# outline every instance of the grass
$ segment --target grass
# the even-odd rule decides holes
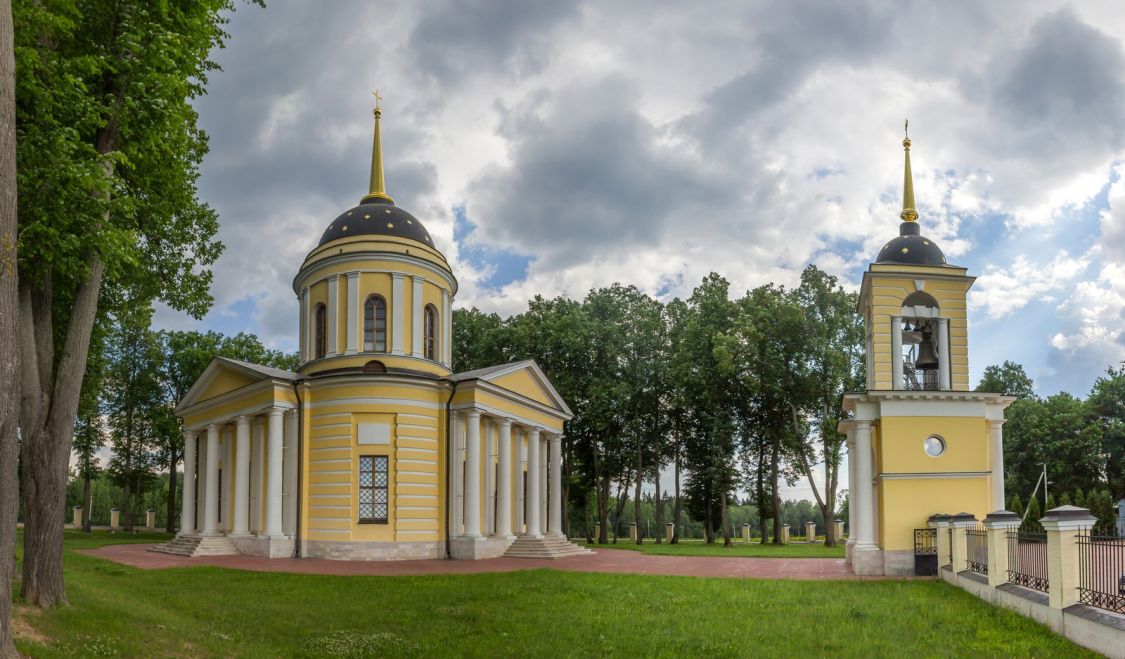
[[[40,641],[19,640],[19,649],[36,657],[107,656],[378,657],[397,656],[580,656],[600,655],[689,656],[998,656],[1074,657],[1093,656],[1018,614],[988,605],[958,589],[938,581],[771,581],[556,572],[544,570],[497,574],[402,577],[346,577],[260,573],[204,567],[143,571],[73,552],[74,547],[121,542],[122,536],[81,538],[68,534],[65,560],[70,606],[37,614],[21,610],[22,625],[33,627]]]
[[[593,544],[588,546],[594,549],[600,548],[630,550],[655,555],[739,557],[801,558],[845,558],[845,550],[843,544],[833,547],[825,547],[822,543],[806,544],[761,544],[757,540],[747,543],[740,540],[734,541],[731,547],[724,547],[721,540],[709,545],[701,540],[681,539],[678,544],[661,543],[659,545],[650,540],[639,546],[627,540],[621,540],[616,544],[611,543],[604,545]]]

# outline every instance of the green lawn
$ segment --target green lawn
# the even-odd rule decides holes
[[[740,540],[734,541],[731,547],[724,547],[721,540],[710,545],[700,540],[689,540],[681,539],[678,544],[656,544],[650,540],[639,546],[627,540],[619,540],[617,544],[609,543],[605,545],[588,545],[595,550],[599,548],[631,550],[657,555],[712,556],[761,557],[780,558],[845,558],[845,550],[842,544],[832,548],[826,547],[821,543],[807,544],[762,545],[756,539],[748,544]]]
[[[41,614],[18,614],[44,638],[38,643],[20,640],[19,649],[33,656],[355,656],[702,656],[1021,656],[1093,656],[1021,616],[989,605],[939,581],[771,581],[567,573],[543,570],[498,574],[409,577],[344,577],[257,573],[205,567],[142,571],[71,551],[74,547],[121,541],[122,536],[78,540],[68,533],[67,584],[71,606]]]

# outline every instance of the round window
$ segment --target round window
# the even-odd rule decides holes
[[[924,441],[924,449],[927,454],[932,457],[936,457],[940,456],[945,452],[946,446],[944,440],[936,435],[928,436]]]

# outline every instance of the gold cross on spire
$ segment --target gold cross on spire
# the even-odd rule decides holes
[[[909,140],[908,130],[909,124],[909,120],[907,119],[905,120],[904,129],[904,137]]]
[[[376,110],[380,109],[380,103],[382,98],[379,93],[378,89],[375,89],[372,93],[376,100]]]

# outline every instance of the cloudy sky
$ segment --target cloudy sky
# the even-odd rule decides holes
[[[200,322],[162,309],[157,320],[163,327],[252,331],[277,348],[296,349],[297,303],[289,282],[332,218],[365,194],[370,154],[372,88],[383,95],[387,191],[423,221],[461,279],[457,305],[514,314],[535,294],[581,296],[591,287],[623,281],[665,298],[686,295],[712,269],[731,279],[736,293],[769,281],[791,285],[810,261],[854,287],[882,244],[896,234],[901,203],[903,118],[909,116],[921,227],[957,263],[979,277],[969,299],[972,380],[986,365],[1011,359],[1026,365],[1042,395],[1067,390],[1084,396],[1099,373],[1125,357],[1125,19],[1118,2],[817,2],[663,2],[622,0],[618,2],[305,2],[271,0],[267,9],[241,4],[229,26],[231,38],[198,108],[212,145],[204,166],[199,194],[219,211],[225,252],[216,267],[213,311]]]

